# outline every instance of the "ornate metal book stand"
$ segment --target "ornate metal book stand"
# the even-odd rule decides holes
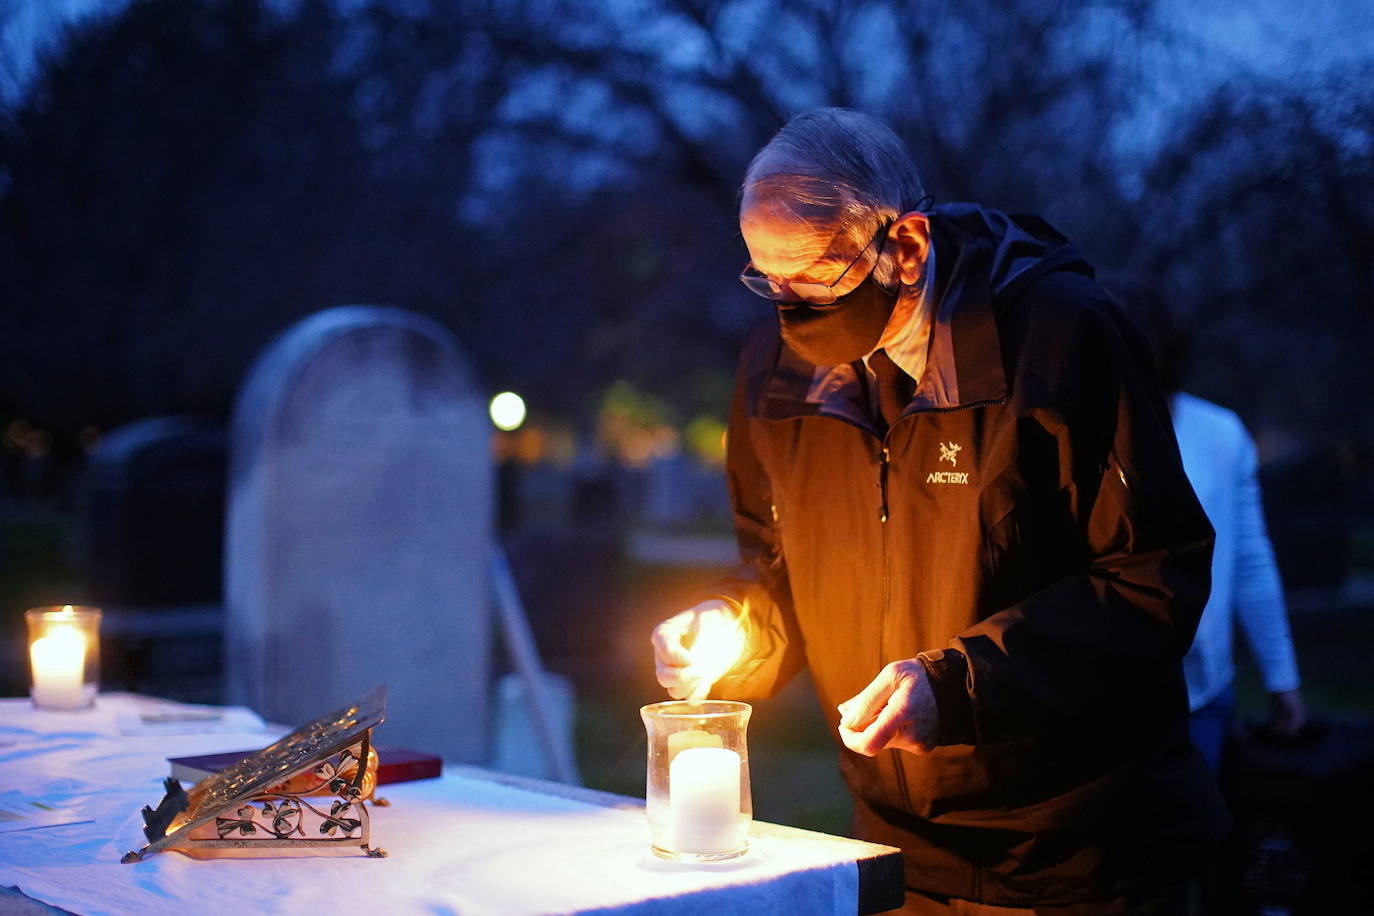
[[[378,686],[356,702],[314,720],[261,751],[199,782],[187,793],[175,778],[164,780],[166,794],[156,808],[143,807],[147,844],[141,851],[127,853],[120,861],[130,863],[167,848],[198,857],[273,855],[316,855],[360,850],[370,857],[386,857],[386,851],[369,846],[370,820],[365,800],[373,786],[366,763],[371,755],[371,730],[385,718],[386,687]]]

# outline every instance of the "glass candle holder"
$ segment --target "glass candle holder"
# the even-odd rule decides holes
[[[35,608],[26,611],[31,677],[31,696],[35,707],[50,710],[78,710],[94,705],[99,681],[99,627],[101,612],[98,608],[67,605]]]
[[[745,852],[752,813],[746,730],[752,707],[742,702],[708,700],[660,702],[642,707],[641,714],[648,736],[646,802],[653,852],[663,858],[701,862],[733,858]]]

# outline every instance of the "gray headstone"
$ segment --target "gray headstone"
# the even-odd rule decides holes
[[[485,762],[489,753],[488,696],[490,629],[487,563],[492,537],[492,475],[486,403],[451,334],[431,321],[404,311],[354,306],[318,312],[285,332],[259,357],[240,393],[231,433],[230,483],[226,533],[226,684],[229,701],[248,705],[270,720],[295,726],[383,682],[389,689],[387,720],[378,733],[380,742],[436,752],[455,762]]]

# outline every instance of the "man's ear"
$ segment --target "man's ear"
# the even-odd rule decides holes
[[[898,218],[888,230],[889,244],[896,260],[901,283],[907,286],[914,285],[922,277],[930,244],[930,227],[927,215],[918,211],[911,211]]]

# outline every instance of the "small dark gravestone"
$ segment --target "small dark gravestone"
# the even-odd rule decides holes
[[[381,741],[440,753],[453,761],[484,762],[488,754],[489,611],[487,562],[492,545],[493,485],[486,404],[451,334],[427,319],[391,308],[343,307],[315,314],[287,331],[258,359],[240,393],[231,433],[230,487],[226,541],[226,681],[229,700],[251,706],[271,721],[297,724],[382,682],[388,686],[388,713]]]
[[[149,418],[117,428],[106,435],[89,463],[84,501],[86,566],[92,599],[98,604],[139,607],[219,603],[221,595],[222,555],[226,469],[226,434],[222,425],[195,417],[172,416]]]

